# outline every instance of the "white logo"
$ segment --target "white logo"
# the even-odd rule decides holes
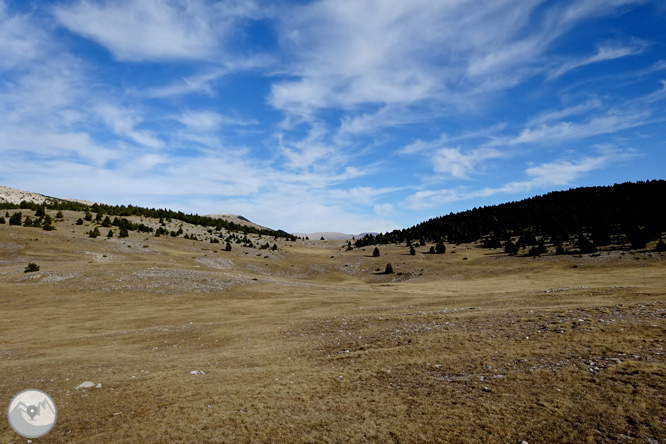
[[[48,394],[40,390],[34,389],[22,390],[10,402],[8,410],[8,418],[10,425],[16,433],[26,438],[37,438],[43,436],[49,432],[55,424],[57,416],[57,409],[53,400]]]

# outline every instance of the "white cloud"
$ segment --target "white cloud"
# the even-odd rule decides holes
[[[616,132],[624,129],[637,127],[643,125],[649,121],[649,112],[624,112],[612,110],[601,116],[594,117],[583,123],[563,122],[559,122],[551,124],[543,124],[533,128],[526,128],[516,137],[500,142],[510,145],[514,145],[528,143],[549,143],[566,140],[577,139]]]
[[[4,1],[0,1],[0,68],[14,68],[19,67],[40,57],[48,44],[48,39],[45,33],[40,29],[32,25],[29,20],[29,16],[17,14],[11,15],[7,12],[7,8]]]
[[[509,194],[529,192],[535,189],[544,189],[555,188],[571,184],[580,177],[587,173],[600,169],[631,159],[635,154],[632,150],[624,151],[601,147],[597,156],[587,156],[577,160],[560,160],[553,162],[549,162],[530,167],[525,170],[526,180],[511,182],[496,188],[488,187],[477,190],[471,191],[460,188],[456,189],[424,190],[412,194],[401,202],[402,207],[416,210],[436,207],[453,202],[481,197],[486,197],[497,194]]]
[[[467,153],[463,153],[459,148],[442,148],[435,153],[432,160],[434,169],[437,173],[442,173],[457,178],[467,178],[470,174],[474,173],[477,166],[481,163],[487,160],[502,157],[502,153],[496,149],[482,148],[472,150]]]
[[[253,2],[249,1],[210,3],[203,0],[143,0],[138,2],[127,0],[113,2],[106,0],[99,2],[79,0],[77,4],[55,7],[55,14],[59,21],[70,30],[93,40],[109,49],[118,60],[127,61],[193,59],[211,59],[220,48],[220,39],[234,28],[235,22],[239,19],[256,13],[256,8]]]
[[[156,137],[152,132],[144,130],[138,130],[134,128],[140,124],[143,119],[130,109],[121,108],[108,104],[98,105],[96,111],[101,118],[117,135],[128,138],[138,144],[153,148],[160,148],[164,146],[164,142]]]
[[[289,10],[281,16],[281,33],[283,44],[295,60],[285,70],[297,79],[278,82],[273,85],[269,101],[275,107],[308,120],[320,109],[340,107],[350,111],[359,105],[370,104],[398,107],[436,103],[440,113],[444,104],[463,110],[492,93],[514,86],[523,79],[546,70],[550,63],[545,55],[551,43],[581,21],[590,17],[613,13],[618,6],[639,0],[618,0],[607,2],[592,0],[576,0],[563,6],[558,4],[543,6],[540,0],[500,0],[489,2],[458,0],[439,2],[416,0],[408,2],[397,0],[323,0]],[[602,49],[596,59],[619,57],[619,52]]]
[[[591,64],[638,54],[643,50],[643,45],[636,45],[632,47],[603,47],[599,48],[597,54],[581,59],[571,60],[563,64],[548,75],[548,79],[554,79],[561,76],[566,73],[577,68]]]

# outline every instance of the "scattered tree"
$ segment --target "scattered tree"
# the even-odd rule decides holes
[[[227,251],[227,252],[232,250],[232,247],[230,242],[228,241],[226,242],[225,251]]]
[[[58,219],[64,219],[64,216],[61,210],[59,210],[56,214],[55,218],[56,217]]]
[[[89,237],[94,238],[98,237],[101,234],[97,226],[96,228],[95,226],[94,230],[90,230],[88,233]]]
[[[512,255],[516,255],[518,252],[518,248],[516,244],[514,244],[511,240],[507,240],[504,246],[504,250],[506,254]]]
[[[380,256],[380,252],[378,248],[376,246],[375,249],[373,251],[373,257],[378,257]]]
[[[25,220],[24,221],[24,225],[25,227],[29,227],[33,226],[33,221],[30,216],[26,216]]]
[[[394,273],[392,265],[389,263],[388,263],[385,268],[384,274],[390,274]]]
[[[431,246],[429,250],[429,253],[432,254],[436,254],[435,247],[433,246]]]
[[[656,245],[656,251],[658,252],[662,252],[666,251],[666,244],[663,239],[660,239]]]
[[[54,227],[52,218],[47,214],[46,214],[44,218],[43,230],[48,231],[56,230],[55,229],[55,227]]]
[[[113,236],[113,230],[110,229],[107,235],[107,238],[112,238]]]
[[[28,263],[27,267],[25,268],[24,273],[35,272],[39,271],[40,269],[40,268],[37,264],[33,263]]]
[[[128,230],[125,226],[120,226],[119,228],[119,232],[118,237],[121,238],[125,238],[129,237]]]
[[[415,256],[416,252],[416,251],[413,245],[410,245],[410,247],[409,254],[413,256]]]
[[[82,218],[78,218],[76,224],[77,225],[83,225],[84,222]]]
[[[35,217],[44,217],[46,213],[45,214],[45,209],[43,205],[39,205],[36,210]]]
[[[88,221],[92,221],[92,215],[89,210],[87,212],[86,210],[85,216],[85,220]]]
[[[441,241],[436,244],[435,250],[437,254],[444,254],[446,250],[446,248],[444,244]]]
[[[6,222],[5,218],[4,217],[0,217],[0,224],[5,224]]]
[[[9,222],[10,225],[21,225],[22,221],[22,213],[20,212],[16,212],[10,217]]]

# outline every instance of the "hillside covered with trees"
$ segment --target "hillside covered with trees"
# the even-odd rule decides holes
[[[519,201],[474,209],[431,219],[409,228],[372,236],[368,235],[356,242],[356,247],[376,244],[424,242],[437,242],[464,243],[482,240],[482,245],[489,248],[505,247],[511,253],[512,238],[518,237],[519,246],[542,245],[547,241],[557,246],[567,241],[575,240],[581,252],[593,252],[597,247],[630,244],[632,248],[644,248],[647,242],[658,239],[666,229],[666,206],[663,201],[666,196],[666,180],[654,180],[643,182],[617,184],[612,186],[585,187],[550,193]]]

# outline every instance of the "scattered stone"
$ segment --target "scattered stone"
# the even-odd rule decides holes
[[[191,375],[203,375],[206,374],[202,371],[195,370],[190,372]]]
[[[78,389],[82,389],[95,387],[95,383],[94,383],[90,381],[85,381],[75,388]],[[100,386],[101,388],[101,385]]]

